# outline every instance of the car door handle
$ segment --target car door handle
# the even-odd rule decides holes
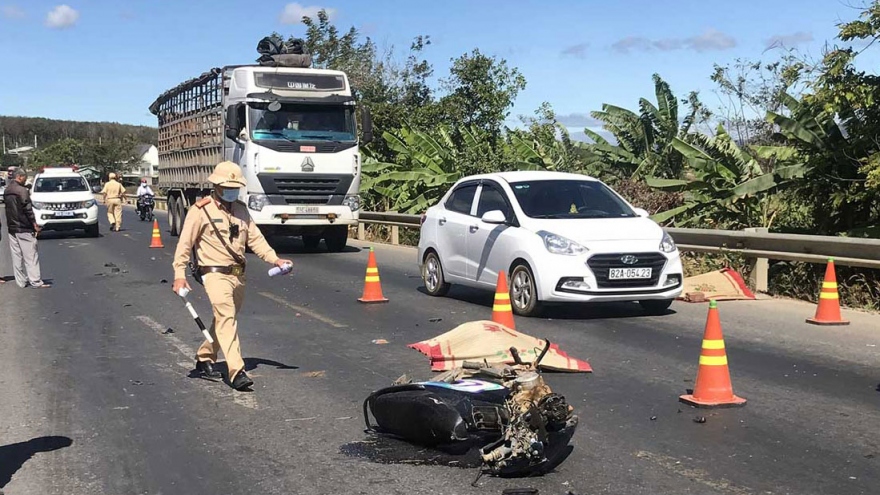
[[[479,231],[479,226],[477,225],[472,225],[469,227],[469,231],[472,233],[475,233],[478,229]]]
[[[447,221],[448,220],[444,217],[442,217],[438,219],[439,226],[440,225],[444,225]]]

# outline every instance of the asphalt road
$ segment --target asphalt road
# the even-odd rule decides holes
[[[505,488],[533,486],[543,494],[846,494],[877,494],[880,476],[880,316],[845,311],[850,327],[820,328],[802,323],[815,309],[806,303],[772,300],[719,304],[735,391],[750,400],[745,408],[701,411],[680,404],[676,398],[694,383],[707,305],[676,303],[668,315],[647,318],[635,304],[552,309],[545,319],[517,319],[518,330],[556,342],[568,353],[591,362],[593,375],[548,374],[544,379],[574,405],[581,419],[568,460],[543,478],[513,480],[483,477],[475,488],[470,485],[477,473],[467,459],[457,464],[437,453],[365,435],[360,407],[365,396],[405,373],[421,379],[430,376],[427,358],[405,345],[443,333],[461,323],[491,317],[492,294],[456,288],[443,300],[423,295],[412,249],[375,246],[388,305],[359,305],[367,256],[362,242],[340,254],[305,253],[296,240],[278,247],[296,262],[292,277],[269,278],[258,259],[250,259],[246,303],[241,319],[242,350],[256,384],[254,393],[236,393],[223,384],[189,377],[200,334],[179,299],[170,292],[174,241],[162,216],[164,249],[149,249],[151,226],[126,209],[124,231],[110,234],[102,214],[102,238],[92,239],[49,233],[39,242],[44,277],[55,281],[52,290],[20,290],[11,282],[0,286],[0,484],[6,494],[467,494],[500,493]],[[11,276],[5,228],[0,246],[0,275]],[[209,305],[200,287],[191,297],[203,319],[210,320]]]

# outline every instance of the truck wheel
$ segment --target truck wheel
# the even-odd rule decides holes
[[[92,225],[87,225],[85,229],[85,236],[90,237],[94,238],[99,237],[99,223],[96,223]]]
[[[345,248],[347,244],[348,234],[348,230],[347,226],[336,226],[328,228],[324,238],[329,252],[342,252]]]
[[[170,236],[179,236],[180,230],[180,220],[178,216],[177,203],[176,197],[169,197],[167,204],[167,211],[170,229]]]

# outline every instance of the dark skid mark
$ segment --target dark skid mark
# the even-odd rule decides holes
[[[382,464],[404,464],[420,466],[442,466],[466,469],[478,468],[482,465],[477,448],[469,449],[465,454],[459,455],[432,448],[418,446],[388,437],[377,436],[366,440],[345,444],[340,447],[340,453],[350,457],[359,458]]]

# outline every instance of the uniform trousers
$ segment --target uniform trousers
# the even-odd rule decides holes
[[[208,273],[203,276],[203,283],[212,306],[213,314],[213,321],[210,328],[210,332],[214,339],[213,345],[205,340],[197,352],[197,359],[201,361],[216,362],[218,355],[218,351],[222,351],[227,363],[229,381],[233,380],[237,373],[244,369],[237,332],[237,320],[236,316],[243,304],[245,284],[244,276],[229,275],[218,273]]]
[[[118,230],[121,228],[122,220],[122,200],[117,198],[112,199],[108,199],[106,203],[108,214],[108,218],[111,228]]]

